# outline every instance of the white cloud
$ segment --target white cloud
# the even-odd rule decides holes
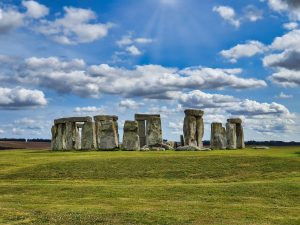
[[[280,93],[277,97],[276,95],[277,98],[286,99],[293,98],[293,95],[289,95],[282,92],[280,92]]]
[[[130,47],[129,45],[126,49],[131,55],[136,56],[142,55],[142,53],[136,46],[132,45]]]
[[[244,10],[245,19],[246,19],[252,22],[255,22],[263,18],[263,11],[259,9],[252,5],[248,5]]]
[[[266,56],[263,60],[263,62],[264,66],[271,67],[280,68],[284,68],[290,70],[300,70],[300,49],[297,51],[296,49],[295,51],[291,50],[287,50],[279,54],[273,54]]]
[[[49,14],[49,9],[45,6],[35,1],[29,0],[31,1],[22,1],[22,5],[27,9],[26,15],[29,17],[36,19],[43,17]]]
[[[283,27],[288,30],[293,30],[297,28],[298,28],[298,23],[294,22],[291,22],[283,24]]]
[[[23,14],[19,13],[19,12],[12,8],[2,9],[0,7],[0,34],[3,33],[5,33],[11,30],[21,26],[23,25],[23,18],[24,18]]]
[[[13,89],[0,87],[0,107],[4,109],[17,109],[26,107],[43,106],[47,104],[47,100],[45,98],[44,93],[38,90],[31,90],[18,87]]]
[[[250,40],[252,41],[248,41],[244,44],[239,44],[230,49],[226,50],[222,50],[220,53],[223,57],[228,59],[233,63],[237,62],[238,59],[245,57],[251,57],[257,54],[259,54],[263,53],[266,49],[265,45],[258,41]]]
[[[104,24],[100,23],[93,23],[91,22],[97,18],[96,14],[92,10],[79,8],[69,7],[64,7],[65,15],[61,18],[56,19],[53,21],[43,20],[34,30],[44,35],[61,44],[73,45],[75,44],[92,42],[100,39],[104,37],[108,34],[109,29],[113,26],[111,23]]]
[[[295,71],[283,69],[281,69],[277,72],[276,72],[269,77],[270,80],[275,83],[281,86],[286,87],[299,87],[300,85],[300,71]]]
[[[238,18],[236,18],[236,14],[234,9],[232,7],[226,6],[215,6],[213,9],[213,11],[218,13],[222,18],[237,28],[240,26],[240,22]]]
[[[281,13],[285,12],[288,13],[290,19],[293,20],[300,20],[300,4],[299,0],[268,0],[269,7],[273,10],[278,12]]]
[[[121,100],[119,104],[119,107],[122,109],[137,109],[144,105],[144,103],[140,102],[140,103],[135,101],[131,99],[123,99],[125,100]]]
[[[105,111],[104,107],[88,106],[86,107],[76,107],[74,110],[74,112],[79,113],[104,113]]]
[[[237,76],[243,71],[240,69],[225,69],[196,67],[192,68],[187,68],[180,70],[176,68],[168,68],[158,65],[151,65],[137,66],[133,69],[129,69],[113,67],[106,64],[87,66],[83,60],[76,59],[71,61],[63,61],[55,57],[43,58],[32,58],[26,59],[22,62],[17,59],[11,66],[10,71],[6,71],[7,76],[0,76],[0,80],[7,83],[35,85],[57,91],[58,93],[78,95],[84,97],[99,97],[100,94],[107,94],[120,95],[128,97],[142,96],[146,98],[159,99],[165,98],[169,99],[176,91],[206,89],[217,89],[232,88],[236,89],[255,88],[267,87],[266,81],[249,78],[241,78]]]
[[[300,37],[300,31],[299,29],[297,30],[293,30],[284,35],[280,37],[276,37],[270,47],[275,50],[285,50],[292,49],[290,50],[300,49],[300,41],[299,43]]]

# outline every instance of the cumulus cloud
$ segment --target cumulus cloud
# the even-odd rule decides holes
[[[138,56],[143,54],[142,53],[136,46],[132,45],[130,46],[129,46],[126,48],[127,52],[134,56]]]
[[[121,100],[119,104],[119,107],[122,109],[137,109],[144,105],[144,103],[140,102],[140,103],[135,101],[131,99],[123,99],[125,100]]]
[[[201,89],[217,89],[232,88],[236,89],[257,88],[267,87],[266,81],[249,78],[241,78],[237,76],[243,71],[240,69],[225,69],[196,67],[192,68],[186,68],[181,70],[177,68],[169,68],[158,65],[151,65],[137,66],[133,69],[129,69],[113,67],[106,64],[86,66],[83,60],[76,59],[69,61],[62,61],[55,57],[45,58],[39,58],[33,57],[25,59],[23,62],[15,62],[7,76],[0,76],[1,82],[16,83],[34,85],[41,87],[45,87],[63,94],[74,94],[83,97],[98,97],[102,94],[106,94],[121,95],[127,97],[131,97],[142,96],[148,98],[161,99],[165,98],[167,99],[177,91]]]
[[[252,41],[248,41],[244,44],[239,44],[235,46],[230,49],[226,50],[222,50],[220,53],[223,57],[229,60],[233,63],[237,62],[238,59],[245,57],[251,57],[257,54],[259,54],[264,53],[264,52],[266,49],[265,45],[258,41],[250,40]]]
[[[48,20],[44,20],[34,29],[38,32],[44,35],[61,44],[73,45],[75,44],[92,42],[100,39],[104,37],[108,34],[109,29],[113,26],[111,23],[104,24],[100,23],[93,23],[92,21],[96,20],[97,16],[92,10],[79,8],[69,7],[64,7],[65,14],[62,18],[58,18],[53,21]]]
[[[278,12],[283,13],[281,12],[286,12],[288,13],[291,20],[300,20],[300,2],[297,0],[268,0],[268,3],[271,9]]]
[[[47,100],[46,100],[43,92],[38,90],[31,90],[18,87],[16,88],[6,88],[0,87],[0,107],[4,109],[17,109],[29,107],[39,106],[43,106],[47,104]]]
[[[127,52],[128,53],[133,56],[138,56],[143,54],[141,50],[140,51],[140,46],[143,45],[152,43],[153,41],[152,39],[148,38],[141,37],[135,38],[132,33],[127,34],[129,35],[124,35],[121,39],[116,42],[116,43],[120,48],[124,49],[124,52],[120,52],[125,56]],[[120,57],[120,53],[118,54]]]
[[[280,68],[284,68],[290,70],[300,70],[300,49],[298,50],[287,50],[280,54],[273,54],[266,56],[263,60],[263,62],[264,66]]]
[[[277,72],[273,73],[269,78],[271,81],[281,86],[286,87],[296,87],[300,86],[300,71],[295,71],[283,69],[282,69]]]
[[[237,19],[235,11],[232,7],[226,6],[215,6],[213,9],[213,11],[218,13],[225,21],[229,22],[229,23],[237,28],[240,26],[240,22],[238,18]]]
[[[26,15],[35,19],[37,19],[45,16],[49,14],[49,9],[45,6],[35,1],[30,0],[28,1],[22,1],[22,5],[27,9]]]
[[[13,8],[9,8],[3,9],[0,8],[0,34],[6,33],[7,32],[18,27],[22,26],[24,22],[23,21],[24,15],[17,11]]]
[[[252,5],[249,5],[245,7],[243,11],[244,11],[245,19],[246,19],[252,22],[255,22],[263,18],[263,11]]]
[[[263,64],[267,67],[273,68],[277,71],[270,76],[269,75],[269,80],[281,86],[286,87],[296,87],[300,85],[300,68],[299,64],[300,56],[300,46],[299,42],[300,36],[300,29],[294,30],[287,33],[280,37],[276,37],[270,46],[270,49],[277,52],[266,56],[263,60]],[[279,53],[277,51],[283,51]]]
[[[283,24],[283,27],[288,30],[293,30],[297,28],[298,28],[298,23],[294,22],[291,22]]]

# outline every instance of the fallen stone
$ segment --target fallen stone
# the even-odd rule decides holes
[[[203,149],[196,146],[180,146],[178,147],[174,150],[179,151],[200,151]]]

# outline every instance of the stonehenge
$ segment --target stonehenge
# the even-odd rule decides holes
[[[244,139],[244,133],[241,118],[232,118],[228,119],[225,128],[221,123],[211,122],[211,129],[210,148],[206,147],[204,149],[202,140],[204,135],[204,121],[203,119],[204,111],[195,109],[186,109],[183,125],[183,135],[180,136],[180,141],[178,142],[163,140],[162,135],[162,126],[160,114],[134,114],[134,120],[126,120],[123,129],[123,140],[121,145],[119,139],[118,120],[118,116],[112,115],[97,115],[93,117],[74,117],[55,119],[54,124],[51,129],[52,138],[51,145],[52,150],[114,150],[119,149],[132,151],[165,150],[170,150],[174,149],[180,151],[199,151],[221,149],[219,150],[230,149],[241,149],[245,148]]]

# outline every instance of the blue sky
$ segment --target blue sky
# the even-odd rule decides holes
[[[220,1],[216,0],[119,0],[25,1],[5,0],[0,2],[0,137],[50,138],[50,128],[54,118],[70,116],[106,114],[119,114],[120,129],[125,120],[132,120],[135,113],[161,113],[163,122],[163,134],[165,139],[178,140],[182,132],[183,112],[185,108],[198,108],[205,111],[205,139],[209,139],[211,122],[225,122],[228,117],[241,117],[244,121],[246,140],[267,140],[300,141],[299,127],[300,119],[299,87],[300,83],[300,3],[295,0]]]

